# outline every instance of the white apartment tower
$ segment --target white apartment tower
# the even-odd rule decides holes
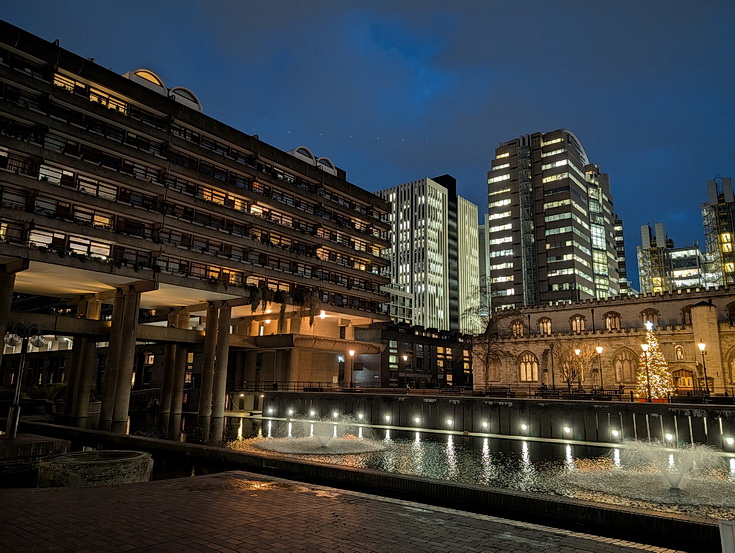
[[[479,279],[478,206],[456,195],[456,180],[448,175],[435,178],[424,178],[380,191],[376,194],[391,202],[391,211],[384,219],[390,226],[388,239],[392,245],[382,253],[391,260],[389,276],[394,287],[413,294],[413,324],[427,328],[471,332],[476,330],[475,318],[461,315],[477,310],[479,303]]]

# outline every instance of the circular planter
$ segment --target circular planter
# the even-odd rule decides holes
[[[148,453],[124,450],[109,450],[107,451],[86,451],[61,454],[44,459],[39,462],[38,487],[68,487],[114,485],[149,481],[153,466],[152,456]]]

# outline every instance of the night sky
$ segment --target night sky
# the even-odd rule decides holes
[[[424,177],[449,173],[458,179],[458,193],[487,210],[486,174],[498,143],[528,133],[567,128],[580,138],[591,162],[610,174],[614,204],[625,225],[630,278],[637,284],[635,249],[640,243],[639,226],[651,221],[663,222],[678,247],[703,240],[700,206],[706,199],[706,180],[735,173],[735,1],[674,0],[484,1],[385,0],[356,2],[312,0],[284,1],[209,0],[83,1],[4,0],[0,14],[3,19],[120,73],[143,67],[155,71],[169,87],[185,86],[197,94],[209,115],[285,151],[303,145],[346,170],[349,181],[373,191]]]

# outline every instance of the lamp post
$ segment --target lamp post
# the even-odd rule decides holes
[[[555,390],[555,382],[554,363],[554,343],[550,344],[550,351],[551,369],[552,385],[552,389]]]
[[[705,352],[706,344],[702,342],[698,343],[698,348],[700,349],[702,357],[702,364],[704,376],[705,384],[705,395],[708,397],[710,393],[708,381],[707,371],[705,359]]]
[[[603,346],[598,346],[597,345],[595,349],[598,355],[599,376],[600,386],[601,390],[604,391],[603,377],[602,372],[601,357],[603,350]]]
[[[4,338],[4,342],[11,347],[15,347],[21,344],[21,351],[18,370],[16,377],[14,397],[13,402],[9,410],[7,419],[6,434],[6,439],[15,439],[17,435],[17,430],[20,414],[20,405],[19,405],[23,374],[25,367],[27,351],[29,340],[34,347],[40,347],[44,345],[45,341],[42,335],[40,327],[34,323],[28,326],[21,323],[16,323],[11,330]]]
[[[349,349],[348,352],[350,360],[350,387],[354,388],[355,387],[354,378],[354,356],[356,352],[354,349]]]
[[[578,388],[580,389],[582,388],[581,381],[581,368],[582,370],[580,358],[581,351],[582,350],[578,348],[574,350],[574,351],[577,358],[578,370]]]
[[[651,389],[650,383],[649,360],[649,349],[650,345],[647,343],[645,344],[641,344],[641,347],[645,355],[646,362],[645,367],[646,376],[647,392],[647,402],[652,402]]]

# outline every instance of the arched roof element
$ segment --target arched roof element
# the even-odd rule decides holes
[[[179,86],[172,88],[169,92],[169,97],[202,113],[203,109],[201,103],[196,95],[192,91],[184,87]]]
[[[129,71],[123,75],[126,78],[144,86],[149,89],[164,95],[168,95],[168,90],[162,79],[152,71],[144,68],[140,68],[133,71]]]

